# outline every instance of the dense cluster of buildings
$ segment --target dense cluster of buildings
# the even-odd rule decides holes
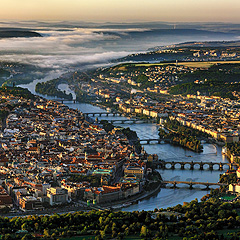
[[[100,80],[111,83],[111,82],[119,84],[120,83],[127,83],[134,87],[141,87],[142,85],[147,86],[142,90],[146,91],[160,93],[166,93],[168,88],[177,84],[182,81],[177,75],[195,71],[198,68],[180,65],[173,63],[175,64],[163,65],[150,65],[146,67],[140,65],[138,69],[132,71],[121,69],[117,72],[111,72],[106,75],[100,74],[96,79]],[[148,84],[145,83],[148,82]]]
[[[221,60],[232,59],[236,60],[239,56],[237,52],[233,50],[227,50],[229,49],[224,50],[220,50],[210,49],[208,50],[194,50],[193,54],[193,57],[198,58],[202,58],[200,59],[206,58],[208,60]]]
[[[73,110],[60,103],[39,98],[32,100],[11,96],[1,96],[2,99],[15,101],[15,106],[10,112],[6,120],[6,125],[2,130],[0,137],[0,182],[3,187],[0,192],[0,207],[9,207],[13,204],[21,209],[28,210],[41,209],[45,207],[68,203],[77,200],[93,200],[100,203],[123,199],[136,194],[140,192],[144,183],[145,175],[147,173],[146,162],[147,157],[144,151],[140,156],[134,151],[134,147],[130,145],[128,139],[119,131],[114,131],[107,133],[101,126],[89,123],[78,110]]]

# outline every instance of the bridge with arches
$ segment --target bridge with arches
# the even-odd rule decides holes
[[[199,170],[204,170],[204,166],[206,166],[207,165],[209,170],[213,170],[215,165],[219,166],[218,167],[217,171],[218,170],[222,171],[224,166],[228,166],[229,170],[235,169],[234,168],[235,164],[231,163],[213,162],[197,162],[193,161],[189,162],[171,161],[162,161],[158,164],[157,165],[164,169],[172,169],[173,170],[177,168],[176,164],[177,165],[180,165],[180,169],[183,170],[188,169],[184,167],[186,166],[190,166],[190,170],[192,170],[196,169],[195,167],[199,166]],[[171,165],[170,168],[167,167],[167,165]]]
[[[52,99],[55,101],[61,102],[63,104],[65,102],[71,102],[76,103],[76,99],[69,100],[67,99]]]
[[[221,183],[214,183],[204,182],[200,182],[184,181],[162,181],[162,185],[163,183],[166,188],[167,183],[168,184],[172,184],[172,188],[177,188],[177,184],[185,184],[189,185],[189,189],[193,189],[193,185],[202,185],[206,186],[206,189],[209,190],[210,188],[210,186],[226,186],[229,184]]]
[[[108,122],[112,123],[110,124],[116,123],[123,124],[127,123],[130,124],[130,123],[135,124],[146,123],[149,121],[138,119],[127,119],[123,120],[108,120]]]
[[[93,117],[97,116],[101,117],[102,116],[107,116],[105,117],[112,116],[122,116],[125,114],[118,112],[88,112],[86,113],[82,113],[86,116]]]

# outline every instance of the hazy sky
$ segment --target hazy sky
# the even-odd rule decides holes
[[[240,0],[0,0],[0,20],[69,20],[92,21],[109,21],[113,22],[142,21],[172,21],[197,22],[201,21],[205,22],[209,21],[214,22],[240,22],[240,16],[239,12],[240,8]]]

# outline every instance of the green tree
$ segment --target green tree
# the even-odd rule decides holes
[[[46,238],[50,237],[49,230],[48,229],[44,229],[43,236]]]
[[[146,237],[147,235],[147,228],[144,224],[141,228],[140,235],[142,237]]]

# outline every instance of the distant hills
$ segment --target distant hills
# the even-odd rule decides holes
[[[240,52],[240,41],[239,40],[235,41],[199,41],[185,42],[181,43],[162,46],[158,46],[151,48],[144,52],[133,54],[128,55],[122,58],[111,61],[114,62],[150,62],[177,61],[175,60],[182,61],[193,61],[224,60],[239,60]],[[215,57],[206,55],[201,57],[197,58],[193,56],[193,52],[200,51],[208,51],[211,50],[216,50],[216,53]],[[235,57],[221,57],[222,52],[236,53]]]
[[[210,47],[214,48],[225,47],[240,47],[240,42],[239,40],[237,41],[211,41],[187,42],[176,44],[165,46],[158,46],[153,48],[149,48],[148,51],[157,51],[162,49],[179,48],[183,47],[194,48],[192,47],[199,48],[206,48]]]
[[[0,39],[3,38],[13,38],[30,37],[42,37],[41,34],[38,33],[33,31],[18,29],[9,29],[3,28],[1,29],[0,27]]]

